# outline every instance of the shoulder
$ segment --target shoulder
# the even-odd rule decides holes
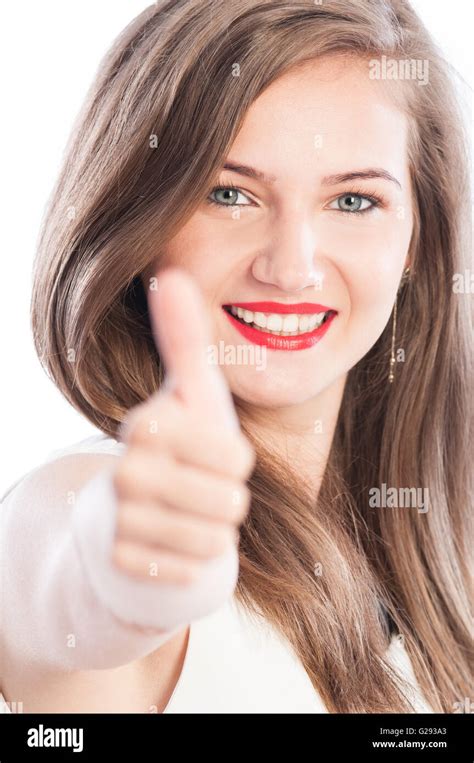
[[[32,497],[40,501],[53,498],[59,495],[63,497],[65,492],[78,490],[101,469],[112,463],[115,458],[123,453],[125,446],[116,440],[100,433],[84,439],[75,443],[51,451],[41,463],[14,481],[0,497],[0,504],[5,504]]]

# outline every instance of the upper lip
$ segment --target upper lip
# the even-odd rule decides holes
[[[313,314],[331,311],[335,311],[331,308],[320,304],[307,302],[295,304],[286,304],[269,301],[262,302],[232,302],[223,306],[228,307],[232,306],[244,308],[254,312],[292,314]]]

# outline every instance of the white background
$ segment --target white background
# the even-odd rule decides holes
[[[139,0],[82,0],[78,4],[29,0],[27,2],[4,4],[1,13],[2,42],[1,47],[2,96],[1,143],[2,160],[1,185],[2,297],[0,301],[1,347],[1,453],[0,494],[20,476],[40,463],[53,450],[73,443],[97,431],[66,402],[42,369],[34,351],[29,321],[32,264],[44,207],[58,172],[64,147],[73,121],[101,58],[115,37],[129,21],[150,4]],[[452,64],[469,87],[463,86],[463,99],[469,112],[471,107],[472,67],[472,3],[468,0],[413,0],[413,5]]]

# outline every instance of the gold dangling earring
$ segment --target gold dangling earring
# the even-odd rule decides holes
[[[395,356],[395,350],[396,334],[397,322],[398,300],[398,295],[403,285],[408,279],[410,272],[410,267],[408,267],[404,270],[398,290],[394,306],[393,315],[392,337],[391,342],[391,351],[388,381],[389,383],[393,383],[394,379],[394,369],[396,361]]]

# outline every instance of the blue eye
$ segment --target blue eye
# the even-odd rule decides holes
[[[208,198],[208,202],[222,207],[227,206],[227,207],[240,206],[246,206],[249,204],[238,202],[239,197],[249,200],[241,190],[231,184],[227,184],[226,186],[217,186],[213,188]],[[213,198],[213,195],[218,196],[219,194],[222,198]]]
[[[329,208],[334,209],[351,214],[358,213],[360,214],[366,212],[379,205],[380,200],[374,197],[366,196],[356,193],[345,193],[337,198],[331,203],[337,205],[336,207],[330,206]]]
[[[348,214],[364,214],[380,206],[384,203],[381,197],[374,195],[367,195],[357,192],[347,192],[331,202],[328,208]],[[206,200],[209,204],[213,204],[221,207],[255,206],[249,198],[237,187],[230,183],[225,184],[227,185],[216,186],[212,189]]]

